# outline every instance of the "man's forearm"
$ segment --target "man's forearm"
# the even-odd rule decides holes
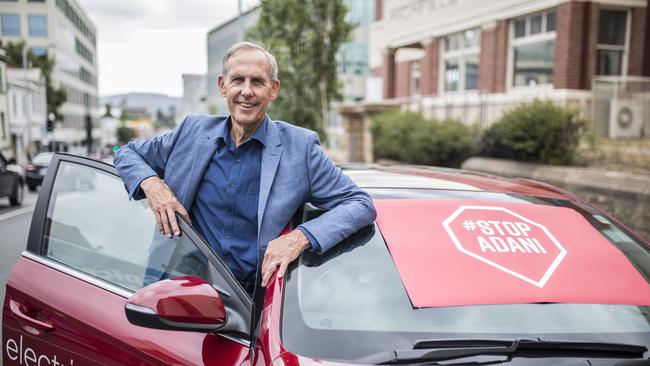
[[[360,193],[364,198],[346,200],[319,216],[302,224],[318,242],[320,246],[319,252],[322,253],[329,249],[363,227],[372,223],[376,217],[376,211],[370,197],[364,191]]]

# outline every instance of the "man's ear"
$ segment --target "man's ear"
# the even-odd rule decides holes
[[[224,75],[219,75],[218,78],[218,86],[220,91],[220,95],[224,97],[226,96],[225,84],[225,80]]]
[[[271,91],[270,100],[275,100],[279,92],[280,86],[280,81],[276,79],[271,81]]]

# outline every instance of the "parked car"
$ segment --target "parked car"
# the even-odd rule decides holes
[[[6,286],[2,323],[4,365],[40,364],[85,365],[241,365],[329,366],[355,364],[647,365],[650,336],[650,244],[615,219],[576,196],[547,185],[525,180],[508,180],[455,170],[389,167],[369,168],[359,167],[346,172],[373,196],[378,212],[377,222],[348,237],[327,253],[306,251],[289,269],[284,278],[273,278],[264,293],[257,287],[255,303],[239,285],[224,264],[188,223],[180,220],[182,235],[169,239],[159,234],[147,201],[129,201],[122,182],[112,165],[59,153],[52,159],[33,216],[27,247],[13,269]],[[299,209],[290,227],[324,213],[309,203]],[[69,190],[69,181],[84,175],[95,182],[93,189]]]
[[[43,152],[38,154],[33,158],[31,163],[27,164],[25,167],[26,175],[26,179],[27,185],[30,191],[35,191],[42,183],[43,179],[47,172],[48,167],[54,154],[53,152]]]
[[[35,191],[42,183],[55,152],[44,152],[38,154],[31,163],[26,166],[27,176],[27,184],[30,191]],[[94,184],[94,177],[82,174],[78,176],[68,175],[68,179],[66,181],[67,186],[65,189],[69,190],[84,189],[92,189]],[[61,185],[60,189],[64,189]]]
[[[16,163],[14,159],[6,159],[0,152],[0,197],[8,197],[9,201],[12,206],[17,206],[21,205],[24,197],[24,186],[25,178],[24,171]]]

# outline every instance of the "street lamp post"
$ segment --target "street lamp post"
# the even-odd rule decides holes
[[[242,0],[238,0],[238,41],[243,41],[244,39],[244,29],[242,13]]]
[[[24,111],[25,109],[26,127],[25,133],[26,141],[26,155],[31,159],[31,144],[32,140],[31,135],[31,113],[30,106],[31,88],[29,84],[28,77],[28,62],[27,58],[28,52],[28,48],[26,42],[24,42],[22,50],[22,58],[23,74],[25,89],[26,96],[25,100],[25,104]]]

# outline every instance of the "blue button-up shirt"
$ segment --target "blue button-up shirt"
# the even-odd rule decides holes
[[[238,147],[230,136],[231,122],[229,118],[226,125],[217,137],[217,148],[206,170],[196,195],[190,214],[194,225],[233,273],[239,281],[249,281],[254,279],[257,263],[257,216],[259,197],[261,158],[265,142],[267,120],[266,119],[253,135]]]
[[[194,226],[220,257],[239,281],[251,281],[255,279],[255,272],[258,264],[257,229],[257,216],[261,171],[261,156],[264,148],[268,116],[253,135],[238,147],[230,137],[231,119],[227,120],[225,128],[222,128],[216,139],[217,148],[205,172],[194,201],[190,214]],[[306,228],[299,226],[310,242],[312,251],[320,248],[317,241]]]

